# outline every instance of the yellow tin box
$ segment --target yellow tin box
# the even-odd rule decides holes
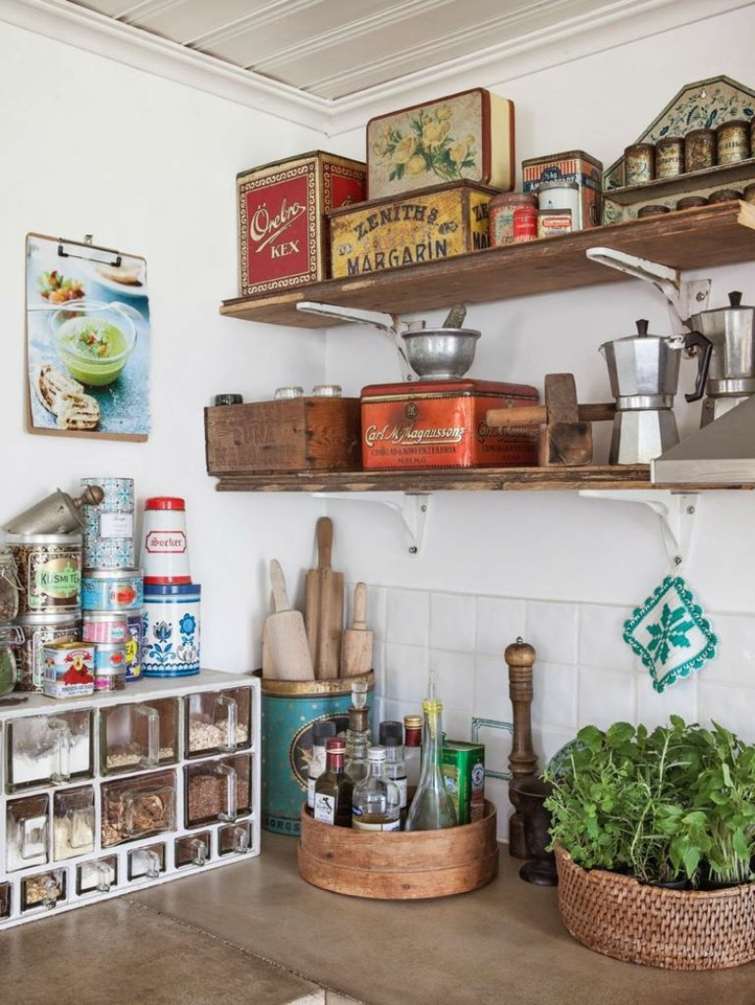
[[[399,197],[387,197],[329,211],[331,246],[331,274],[333,278],[341,278],[425,263],[488,247],[488,204],[498,190],[466,181],[436,186],[404,194]]]

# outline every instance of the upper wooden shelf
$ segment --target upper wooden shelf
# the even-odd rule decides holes
[[[755,205],[742,202],[729,202],[611,225],[521,244],[486,249],[449,259],[342,280],[338,279],[253,298],[238,298],[222,302],[220,314],[245,320],[303,328],[332,327],[337,321],[296,311],[297,302],[307,300],[399,314],[444,308],[456,303],[482,303],[619,281],[628,278],[621,272],[590,261],[584,254],[589,247],[604,246],[682,270],[709,268],[755,259]]]
[[[641,198],[651,199],[696,193],[707,188],[724,188],[741,181],[751,182],[755,173],[755,157],[731,164],[716,166],[635,185],[609,189],[604,192],[604,198],[623,205],[637,204]]]

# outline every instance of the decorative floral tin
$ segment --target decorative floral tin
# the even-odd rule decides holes
[[[142,652],[142,639],[144,627],[144,621],[143,610],[129,613],[127,620],[128,637],[126,643],[126,678],[127,682],[138,680],[142,674],[141,658]]]
[[[716,135],[713,129],[707,128],[700,128],[689,131],[685,136],[685,164],[687,173],[712,167],[716,161]]]
[[[522,466],[537,464],[538,430],[529,428],[519,430],[493,429],[485,421],[487,411],[491,408],[535,404],[539,398],[536,389],[528,386],[464,379],[451,381],[424,381],[409,385],[405,383],[367,386],[362,390],[362,455],[364,469],[403,469],[496,466]]]
[[[644,184],[654,179],[655,175],[655,146],[650,143],[639,143],[626,147],[624,155],[624,182],[626,186],[630,186]]]
[[[717,127],[716,134],[717,164],[724,165],[738,162],[750,158],[750,121],[745,119],[725,121]]]
[[[329,212],[330,224],[332,276],[336,278],[360,275],[447,258],[489,246],[488,204],[497,190],[473,183],[464,181],[437,186],[397,197],[387,197],[352,207],[346,207]]]
[[[44,645],[54,642],[74,641],[80,638],[81,622],[78,612],[55,614],[28,614],[18,619],[18,624],[24,633],[24,643],[19,647],[17,656],[19,677],[16,686],[16,690],[42,692],[44,683],[45,671]]]
[[[134,534],[134,481],[130,478],[107,477],[103,478],[82,478],[81,483],[83,489],[95,485],[100,486],[104,494],[102,501],[96,506],[83,506],[84,536],[83,564],[85,569],[126,569],[135,567]]]
[[[660,179],[679,176],[685,172],[685,143],[682,136],[666,136],[657,141],[655,148],[655,162],[656,178]]]
[[[366,167],[363,163],[319,151],[315,151],[248,170],[236,176],[239,213],[239,250],[240,296],[245,297],[319,281],[327,278],[327,229],[323,214],[332,208],[363,201],[366,196]]]
[[[176,584],[170,585],[146,584],[144,599],[144,625],[142,655],[142,672],[145,677],[178,677],[198,674],[200,670],[200,610],[201,586],[197,584]]]
[[[143,585],[141,573],[136,569],[129,570],[89,570],[82,579],[81,601],[83,610],[100,612],[129,611],[142,608],[143,598]]]
[[[82,637],[84,641],[102,644],[124,644],[128,636],[128,623],[125,613],[117,612],[98,612],[86,611],[83,616],[83,622]]]
[[[579,187],[579,214],[573,218],[573,229],[584,229],[598,225],[600,220],[603,163],[583,150],[573,150],[529,159],[522,162],[523,187],[524,192],[536,192],[542,184],[558,181],[575,182]]]
[[[397,195],[424,187],[463,179],[508,190],[514,186],[514,105],[511,101],[481,88],[475,88],[372,118],[367,125],[367,149],[368,195],[370,200]]]
[[[512,219],[513,241],[515,243],[527,242],[538,239],[538,224],[539,210],[535,205],[517,205],[513,210]]]
[[[142,536],[142,541],[141,561],[145,584],[191,583],[186,526],[185,499],[179,497],[162,496],[146,499]]]
[[[79,535],[65,534],[61,535],[12,535],[7,539],[16,564],[20,587],[20,613],[60,613],[78,610],[80,601],[81,575],[81,539]]]
[[[46,644],[44,649],[45,673],[43,688],[45,696],[59,698],[87,695],[94,693],[94,645],[75,641],[65,641]]]

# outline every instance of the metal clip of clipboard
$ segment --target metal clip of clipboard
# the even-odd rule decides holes
[[[63,238],[58,238],[58,243],[57,254],[61,257],[75,258],[111,266],[118,269],[122,264],[122,256],[106,248],[93,245],[91,235],[86,235],[83,243],[73,242],[64,242]],[[106,252],[110,257],[103,258],[96,255],[89,255],[77,253],[71,250],[66,249],[80,249],[85,248],[95,251]]]

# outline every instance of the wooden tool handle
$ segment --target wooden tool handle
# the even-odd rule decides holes
[[[290,609],[287,595],[285,579],[281,566],[278,560],[273,559],[270,564],[270,572],[275,612],[279,613]]]
[[[547,411],[545,406],[539,406],[531,405],[489,410],[486,414],[487,426],[505,428],[527,426],[538,426],[547,422]]]
[[[588,404],[580,404],[578,407],[579,419],[583,422],[609,421],[614,419],[616,411],[616,407],[614,403],[592,403]]]
[[[333,525],[332,520],[328,517],[322,517],[318,519],[316,527],[316,536],[318,552],[318,569],[331,569],[333,537]]]
[[[367,588],[365,583],[361,582],[356,584],[354,591],[352,621],[352,629],[365,631],[367,628],[366,618],[367,606]]]

